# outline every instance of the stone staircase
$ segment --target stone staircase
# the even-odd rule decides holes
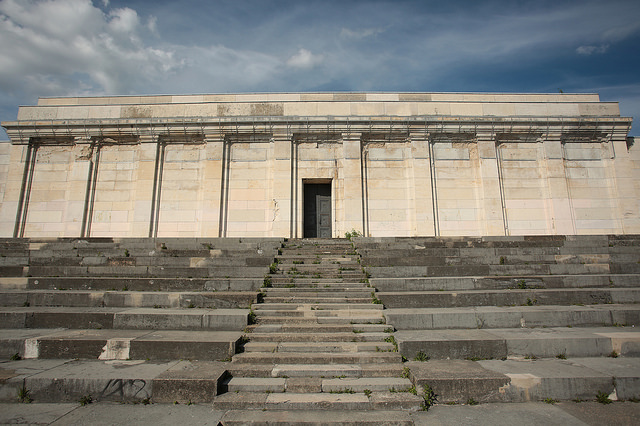
[[[215,398],[213,403],[215,408],[229,410],[259,409],[278,410],[322,409],[353,410],[418,410],[424,402],[409,379],[393,337],[393,327],[385,322],[382,304],[372,302],[377,301],[352,243],[346,240],[293,240],[283,244],[262,289],[261,302],[252,306],[256,324],[248,326],[243,352],[234,356],[229,368],[230,378],[222,385],[227,392]]]
[[[127,239],[94,238],[41,240],[23,239],[0,239],[0,358],[11,361],[0,363],[4,380],[0,385],[0,401],[14,401],[20,388],[28,390],[30,397],[39,402],[77,401],[90,395],[95,399],[122,401],[210,401],[215,394],[218,381],[224,375],[226,363],[235,353],[248,319],[250,305],[256,301],[257,292],[281,243],[281,239]]]
[[[544,400],[592,400],[600,393],[617,399],[636,400],[640,395],[640,236],[574,236],[526,237],[357,239],[356,244],[373,286],[379,290],[377,297],[386,305],[385,316],[397,329],[395,336],[401,354],[410,361],[406,363],[415,384],[429,384],[438,396],[439,401],[449,403]]]
[[[356,238],[352,240],[214,239],[8,239],[0,240],[0,359],[0,401],[12,401],[25,392],[36,402],[78,401],[89,396],[101,401],[207,403],[224,412],[223,425],[258,421],[303,421],[313,413],[318,422],[412,424],[411,413],[435,402],[455,404],[557,400],[594,400],[597,395],[626,400],[640,400],[640,236],[435,238]],[[330,419],[317,411],[332,413]]]

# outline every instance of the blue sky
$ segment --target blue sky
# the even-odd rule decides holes
[[[18,105],[34,104],[39,96],[56,96],[300,91],[542,92],[580,92],[599,93],[604,101],[619,101],[622,115],[635,117],[631,135],[640,135],[640,1],[617,0],[597,1],[558,0],[518,1],[408,1],[220,0],[0,0],[0,121],[15,120]]]

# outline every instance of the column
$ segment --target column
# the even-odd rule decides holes
[[[548,207],[551,223],[547,225],[553,234],[560,235],[572,235],[576,233],[567,180],[564,166],[563,151],[560,133],[551,133],[546,135],[543,142],[544,152],[544,160],[541,165],[543,174],[546,178],[548,191]]]
[[[335,226],[333,230],[333,236],[336,237],[344,236],[345,232],[352,230],[363,232],[365,228],[363,212],[364,207],[363,188],[364,183],[362,172],[363,163],[361,144],[361,133],[350,133],[348,134],[343,134],[343,156],[342,179],[342,191],[336,191],[336,217]]]
[[[223,157],[224,147],[224,135],[220,134],[205,134],[206,149],[206,156],[204,170],[203,207],[202,222],[202,237],[214,237],[223,236],[221,227],[223,218],[221,215],[223,209],[221,205],[223,185],[224,169]]]
[[[429,153],[429,144],[428,137],[423,133],[415,133],[410,134],[411,145],[413,180],[413,209],[415,213],[415,223],[414,236],[432,236],[436,235],[435,226],[435,213],[434,209],[431,172],[431,161]]]
[[[478,151],[481,194],[482,199],[480,205],[482,209],[483,224],[480,228],[482,233],[489,236],[508,235],[508,231],[505,217],[504,200],[502,192],[501,178],[500,173],[496,147],[496,142],[493,134],[489,132],[480,132],[476,135]]]
[[[276,131],[273,135],[272,174],[271,190],[272,198],[271,202],[272,206],[272,225],[271,236],[278,237],[292,237],[291,218],[293,197],[291,182],[293,178],[292,173],[292,166],[291,151],[292,143],[291,136],[287,134],[286,129],[280,131]]]

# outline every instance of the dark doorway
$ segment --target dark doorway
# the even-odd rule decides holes
[[[304,238],[332,238],[331,202],[331,183],[304,183]]]

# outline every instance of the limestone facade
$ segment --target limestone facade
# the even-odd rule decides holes
[[[322,220],[333,238],[355,229],[369,236],[458,236],[640,233],[640,149],[628,135],[632,119],[620,116],[617,103],[601,102],[596,94],[448,94],[426,93],[286,93],[182,96],[144,96],[40,99],[38,105],[20,107],[17,120],[2,123],[12,141],[0,144],[0,236],[31,237],[309,237],[304,224]],[[309,207],[311,189],[327,195],[324,214]]]

